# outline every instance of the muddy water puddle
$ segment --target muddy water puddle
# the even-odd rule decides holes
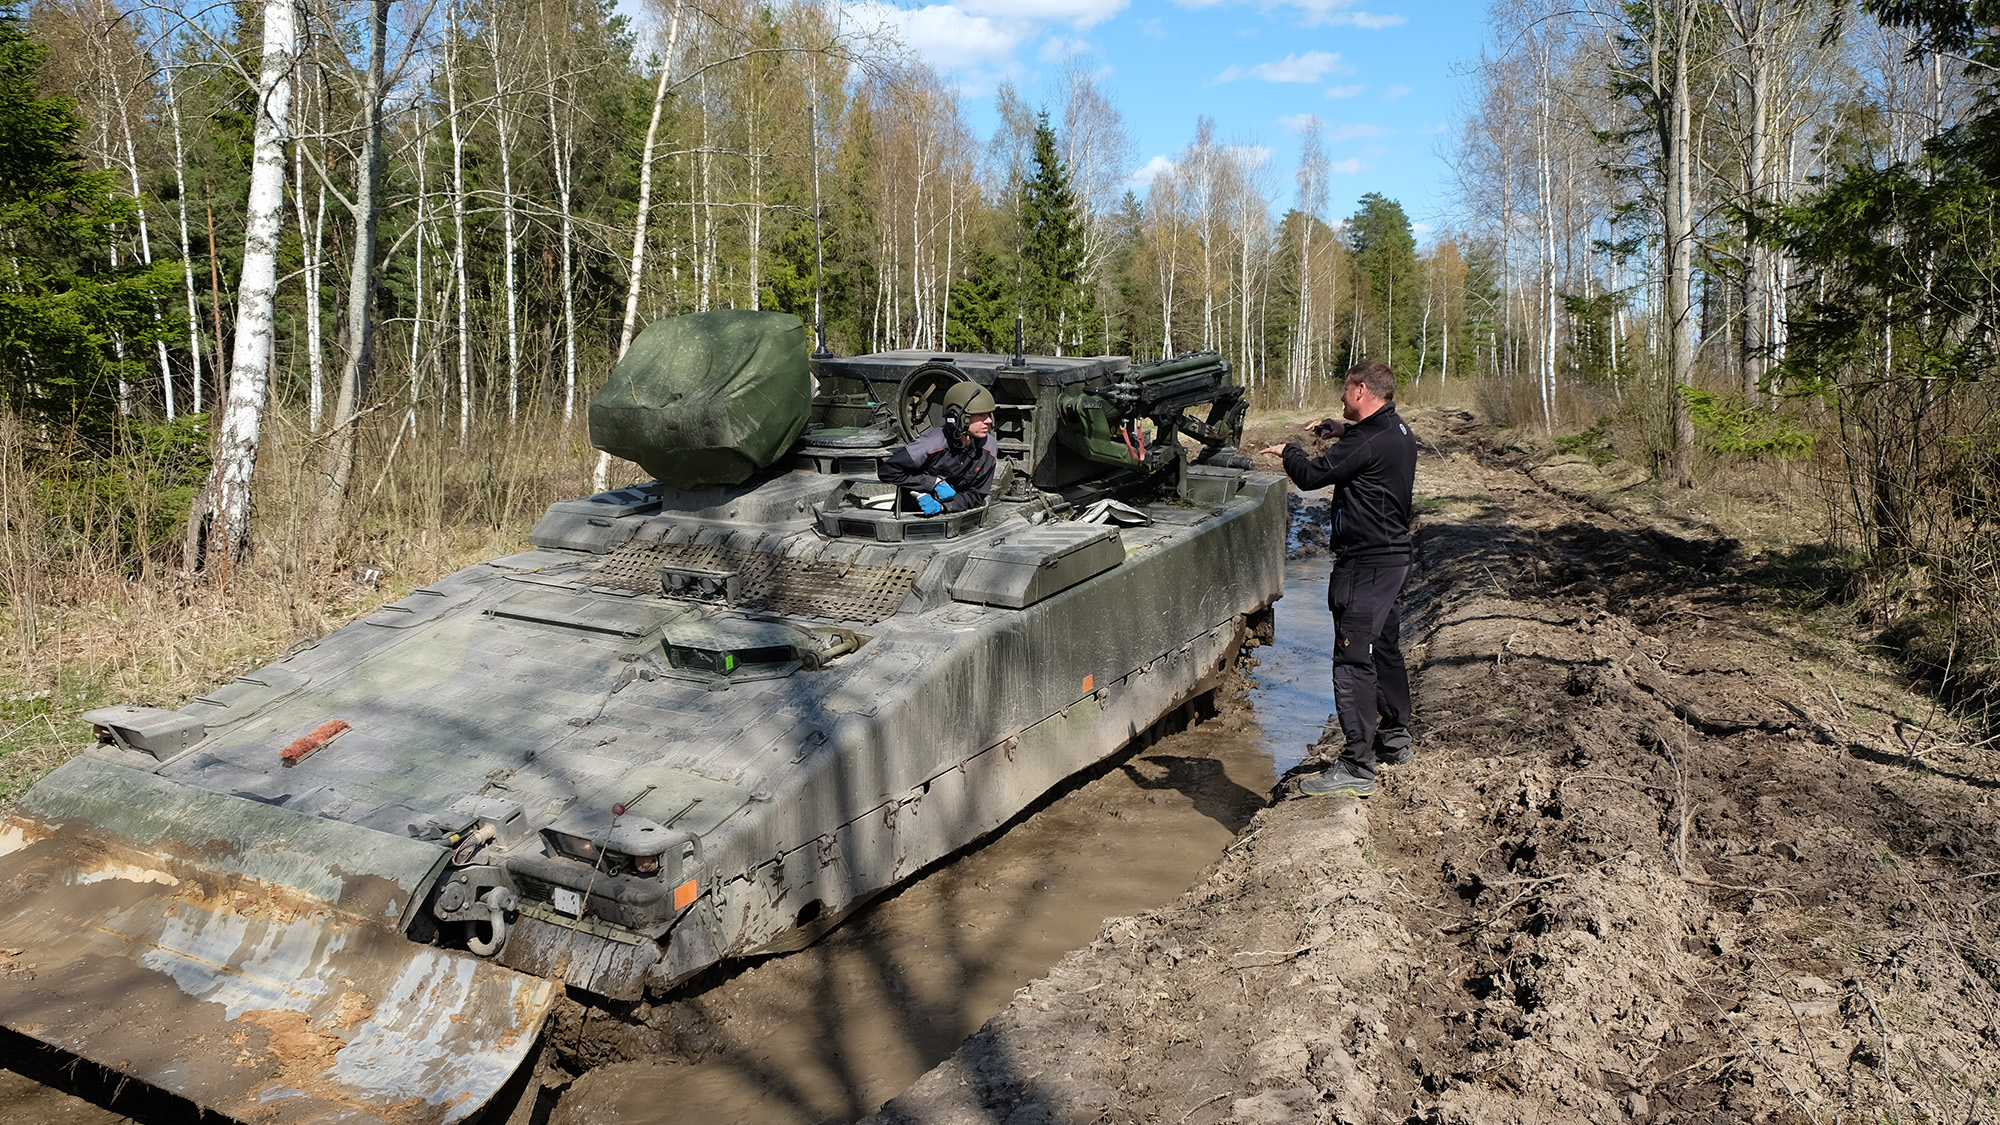
[[[1274,643],[1256,650],[1257,666],[1253,673],[1252,705],[1264,748],[1280,775],[1297,765],[1326,728],[1333,711],[1330,677],[1335,625],[1325,598],[1332,557],[1322,554],[1288,561],[1285,576],[1286,595],[1278,604]]]
[[[552,1119],[558,1125],[604,1122],[844,1122],[871,1112],[953,1051],[1020,988],[1095,936],[1105,919],[1168,903],[1195,880],[1264,802],[1275,775],[1253,727],[1240,716],[1221,716],[1119,760],[1114,767],[1055,800],[993,840],[863,912],[805,951],[761,962],[703,993],[652,1008],[645,1035],[628,1036],[620,1051],[634,1055],[655,1046],[682,1059],[640,1058],[596,1066],[564,1092]]]
[[[1290,563],[1273,645],[1258,649],[1248,710],[1239,706],[1115,758],[1001,833],[860,912],[807,950],[754,963],[698,990],[620,1016],[595,1010],[573,1013],[550,1032],[565,1063],[589,1069],[542,1104],[535,1118],[561,1125],[608,1123],[846,1122],[872,1112],[950,1054],[1025,985],[1095,937],[1105,920],[1168,904],[1197,879],[1265,802],[1277,776],[1300,759],[1327,719],[1331,620],[1324,603],[1325,558]],[[62,1094],[0,1058],[0,1125],[58,1120],[93,1125],[155,1120],[142,1093],[84,1101]]]

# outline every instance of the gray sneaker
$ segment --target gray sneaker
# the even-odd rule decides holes
[[[1414,760],[1415,754],[1408,728],[1384,728],[1378,731],[1374,744],[1375,755],[1378,763],[1389,765],[1404,765]]]
[[[1352,773],[1346,763],[1338,762],[1322,773],[1305,778],[1300,782],[1299,789],[1303,795],[1318,795],[1345,794],[1362,798],[1370,797],[1376,788],[1373,779],[1359,777]]]

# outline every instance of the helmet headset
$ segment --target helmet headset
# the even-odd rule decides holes
[[[969,422],[974,415],[993,413],[996,401],[990,391],[976,383],[968,380],[957,383],[946,392],[943,399],[944,412],[942,422],[948,442],[953,445],[960,444],[968,434]]]

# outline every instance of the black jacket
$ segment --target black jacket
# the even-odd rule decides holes
[[[1412,558],[1411,524],[1416,451],[1415,436],[1389,403],[1368,418],[1348,426],[1343,437],[1318,457],[1310,457],[1296,444],[1287,444],[1282,455],[1287,476],[1301,489],[1310,490],[1333,485],[1333,520],[1330,547],[1340,561],[1407,562]]]
[[[997,466],[998,442],[990,430],[984,441],[961,445],[947,445],[944,426],[935,426],[893,454],[879,466],[879,480],[925,491],[932,490],[940,479],[948,483],[957,491],[953,499],[941,502],[944,511],[953,512],[983,506],[992,487]]]

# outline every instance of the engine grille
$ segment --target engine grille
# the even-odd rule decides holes
[[[590,585],[646,593],[663,593],[660,567],[667,566],[713,571],[736,571],[740,587],[734,606],[784,615],[875,623],[895,613],[921,574],[920,568],[886,564],[868,565],[797,558],[712,544],[630,544],[611,554],[591,578]],[[677,593],[670,596],[687,600],[702,600]]]

